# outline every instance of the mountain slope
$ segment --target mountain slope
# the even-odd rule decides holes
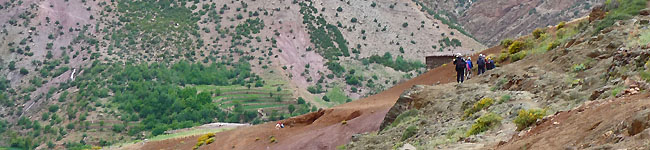
[[[2,30],[0,34],[0,79],[1,131],[8,136],[2,137],[0,145],[21,148],[64,148],[103,146],[160,135],[166,131],[214,122],[258,123],[284,119],[341,104],[376,93],[424,71],[423,56],[458,52],[473,53],[471,49],[484,49],[483,45],[453,29],[447,27],[438,20],[420,11],[417,5],[411,2],[396,3],[387,1],[345,3],[341,1],[165,1],[46,1],[25,0],[1,2],[0,6]]]

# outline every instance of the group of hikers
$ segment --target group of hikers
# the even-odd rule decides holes
[[[460,53],[457,53],[453,62],[456,66],[457,78],[457,82],[460,83],[464,82],[465,79],[470,79],[472,74],[473,64],[471,59],[468,55],[465,60]],[[483,54],[479,54],[478,59],[476,62],[477,68],[478,73],[476,74],[479,75],[484,74],[486,70],[490,70],[495,68],[495,64],[491,57],[487,57]]]

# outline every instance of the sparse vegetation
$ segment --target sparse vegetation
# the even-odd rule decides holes
[[[516,124],[517,128],[517,131],[520,131],[528,127],[534,123],[539,119],[543,118],[546,114],[546,110],[542,109],[531,109],[525,110],[523,109],[519,111],[517,117],[512,121]]]
[[[501,117],[497,114],[490,112],[478,118],[468,131],[466,134],[466,136],[479,134],[492,128],[500,124],[502,117]]]
[[[403,141],[413,136],[417,133],[418,129],[416,126],[410,126],[405,129],[401,137],[401,141]]]
[[[482,99],[478,101],[470,108],[464,111],[464,114],[463,119],[470,117],[475,113],[481,110],[486,109],[491,106],[494,102],[495,101],[491,98],[482,98]]]

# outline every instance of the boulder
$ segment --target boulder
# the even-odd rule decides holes
[[[646,9],[642,9],[639,13],[640,13],[640,15],[646,16],[650,15],[650,9],[648,8],[644,8]]]
[[[627,121],[627,130],[629,135],[632,136],[637,134],[643,131],[648,128],[649,125],[650,127],[650,109],[646,109],[638,112],[632,117]]]

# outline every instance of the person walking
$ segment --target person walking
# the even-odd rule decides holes
[[[466,80],[470,79],[471,78],[471,74],[472,74],[471,70],[473,67],[472,60],[471,62],[471,57],[467,57],[466,60],[466,68],[465,72]]]
[[[457,53],[453,63],[454,63],[457,74],[457,81],[459,84],[463,82],[464,80],[464,72],[466,69],[466,63],[464,59],[463,61],[462,55],[459,53]]]
[[[486,65],[487,70],[491,70],[495,68],[495,63],[492,59],[492,57],[488,57]]]
[[[485,63],[487,61],[483,60],[485,59],[483,54],[479,54],[478,60],[477,61],[478,71],[477,75],[480,75],[484,73],[485,71],[485,66],[486,68]]]

